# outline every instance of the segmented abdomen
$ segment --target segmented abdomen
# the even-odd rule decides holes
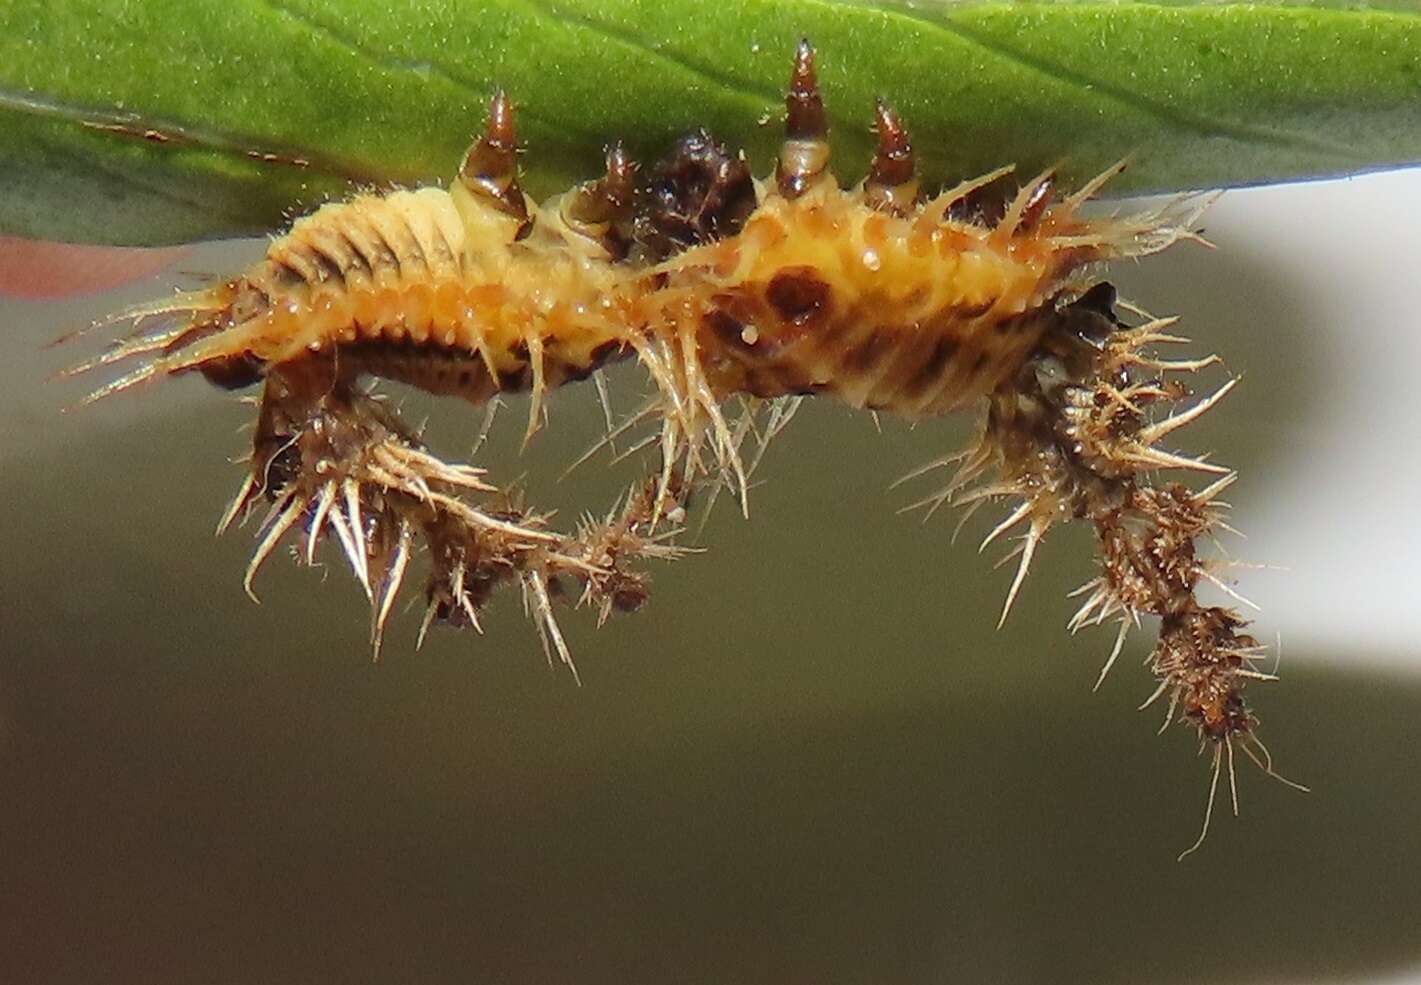
[[[447,191],[430,188],[327,205],[272,243],[266,258],[232,286],[236,298],[221,335],[194,345],[191,335],[181,340],[181,360],[189,366],[243,358],[266,364],[288,363],[306,353],[337,349],[354,369],[420,384],[439,380],[436,390],[482,399],[497,389],[526,389],[540,373],[549,387],[584,375],[621,349],[621,302],[606,260],[573,255],[549,242],[469,245],[464,222]]]
[[[795,393],[828,393],[852,405],[917,417],[957,410],[991,392],[1018,370],[1055,318],[1055,299],[1080,259],[1052,247],[1049,237],[1017,239],[966,223],[916,221],[869,210],[854,193],[835,188],[795,201],[768,199],[737,238],[689,252],[673,263],[669,289],[704,298],[697,340],[716,389],[772,397]]]

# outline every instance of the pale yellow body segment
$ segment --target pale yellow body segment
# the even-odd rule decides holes
[[[232,286],[236,293],[229,327],[154,364],[161,373],[201,367],[210,361],[246,357],[271,365],[286,364],[305,355],[364,343],[412,352],[425,350],[480,359],[497,389],[535,385],[546,370],[555,382],[583,373],[624,340],[630,303],[626,279],[596,247],[562,225],[554,208],[539,210],[530,236],[515,242],[516,231],[479,201],[460,201],[459,191],[425,188],[382,196],[362,195],[343,203],[326,205],[271,243],[267,256]]]

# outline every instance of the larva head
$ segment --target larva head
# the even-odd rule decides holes
[[[797,198],[824,181],[833,181],[829,170],[830,152],[827,123],[823,102],[818,89],[814,50],[808,39],[803,39],[796,50],[789,88],[786,95],[786,139],[781,150],[776,172],[776,185],[785,198]]]
[[[701,130],[681,138],[653,170],[636,223],[636,238],[643,249],[654,259],[662,259],[687,248],[737,234],[757,204],[755,185],[749,166],[741,155],[733,154],[707,131]]]
[[[519,185],[517,171],[517,141],[513,106],[505,93],[499,89],[492,98],[484,134],[469,149],[460,167],[451,195],[467,226],[492,226],[508,240],[520,238],[530,229],[528,202]]]

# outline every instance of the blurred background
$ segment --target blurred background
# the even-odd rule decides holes
[[[1115,635],[1109,627],[1068,635],[1069,591],[1094,574],[1089,531],[1062,529],[1049,538],[1004,630],[993,629],[1011,574],[974,550],[992,521],[984,510],[952,546],[953,516],[897,516],[931,481],[887,491],[895,478],[962,442],[965,420],[901,424],[809,402],[765,459],[748,521],[722,502],[700,541],[708,551],[656,570],[651,604],[598,630],[587,612],[562,614],[584,685],[548,665],[515,597],[502,597],[485,619],[486,635],[439,630],[415,653],[418,606],[395,617],[380,664],[369,662],[367,604],[342,565],[304,570],[275,557],[258,579],[259,608],[239,588],[252,529],[212,539],[213,524],[238,483],[247,409],[197,380],[181,380],[64,414],[93,381],[43,382],[95,346],[42,347],[61,332],[204,275],[224,275],[260,254],[262,243],[215,244],[157,256],[83,252],[44,257],[12,241],[0,245],[0,763],[0,980],[19,982],[885,982],[1421,982],[1421,578],[1417,421],[1421,419],[1421,171],[1226,193],[1204,220],[1216,251],[1188,244],[1110,274],[1125,295],[1158,313],[1180,313],[1196,354],[1218,351],[1244,384],[1178,442],[1240,468],[1231,553],[1265,567],[1239,571],[1239,590],[1263,606],[1256,635],[1281,646],[1280,683],[1249,688],[1279,770],[1315,789],[1304,796],[1244,766],[1236,821],[1222,796],[1207,843],[1180,864],[1202,821],[1210,765],[1184,727],[1155,736],[1163,707],[1134,711],[1154,685],[1142,666],[1151,632],[1138,632],[1099,692],[1090,691]],[[587,386],[554,395],[551,424],[520,457],[523,401],[514,401],[478,460],[504,479],[524,474],[539,505],[605,508],[637,473],[599,458],[559,484],[554,477],[602,431],[595,393]],[[453,459],[466,454],[478,416],[453,403],[432,405],[432,445]],[[644,384],[632,367],[612,374],[616,406],[631,410]]]

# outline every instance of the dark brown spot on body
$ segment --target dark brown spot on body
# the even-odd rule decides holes
[[[306,283],[306,277],[297,269],[284,260],[271,260],[269,268],[275,287],[283,289],[290,289]]]
[[[744,337],[745,326],[738,320],[721,309],[717,308],[706,313],[702,321],[715,337],[732,350],[749,348]]]
[[[532,371],[529,365],[524,364],[513,370],[500,371],[498,375],[498,385],[500,390],[517,392],[529,388],[532,381]]]
[[[995,300],[985,300],[974,304],[958,306],[950,309],[950,316],[962,320],[969,320],[978,318],[988,313],[995,304]]]
[[[1005,214],[1010,200],[1008,191],[999,179],[987,185],[975,189],[951,205],[947,213],[947,218],[951,221],[978,226],[984,228],[993,228],[1001,221]]]
[[[604,177],[581,185],[562,201],[562,217],[571,229],[601,245],[614,261],[626,258],[631,242],[634,207],[636,167],[621,144],[617,143],[607,150]]]
[[[250,355],[241,355],[210,361],[202,364],[197,368],[208,382],[222,389],[229,390],[243,389],[258,384],[264,377],[265,363]]]
[[[1019,332],[1023,332],[1038,324],[1041,314],[1038,310],[1031,311],[998,320],[993,327],[994,332],[1000,335],[1011,335]]]
[[[318,272],[318,282],[334,281],[344,284],[345,280],[345,271],[339,262],[324,251],[313,244],[306,247],[306,255]]]
[[[637,611],[645,604],[649,597],[649,593],[644,586],[634,583],[628,583],[619,588],[612,593],[611,599],[613,607],[619,612],[626,613],[632,613]]]
[[[879,327],[872,330],[863,342],[845,353],[843,359],[844,368],[861,375],[871,371],[888,355],[892,352],[901,338],[901,333],[890,328]]]
[[[931,386],[940,381],[959,350],[958,340],[948,335],[941,335],[934,344],[929,355],[922,365],[907,381],[904,388],[907,394],[914,397],[921,395]]]
[[[1113,323],[1119,324],[1114,308],[1117,298],[1117,292],[1112,283],[1102,281],[1092,286],[1067,307],[1087,310],[1103,315]]]
[[[830,316],[832,308],[832,290],[811,267],[794,267],[781,271],[772,278],[766,289],[766,299],[784,322],[796,328],[807,328],[823,322]]]
[[[175,353],[202,340],[218,335],[253,318],[259,317],[270,308],[270,298],[266,293],[248,280],[228,282],[225,286],[229,299],[227,307],[199,321],[164,347],[164,355]],[[213,385],[230,390],[242,389],[260,382],[264,378],[266,364],[245,352],[240,352],[209,360],[194,367]]]
[[[594,368],[623,357],[629,353],[629,348],[619,341],[609,340],[598,345],[591,351],[590,359]]]
[[[369,258],[365,256],[353,237],[352,238],[344,228],[338,228],[332,231],[343,241],[349,252],[349,260],[347,272],[359,271],[367,275],[374,274]]]

